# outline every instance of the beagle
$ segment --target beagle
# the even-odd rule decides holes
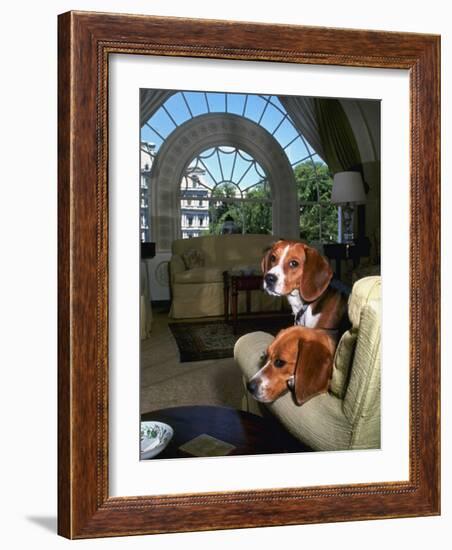
[[[327,260],[315,249],[297,241],[278,240],[263,257],[261,265],[263,273],[263,288],[268,294],[276,296],[286,296],[291,306],[294,316],[294,324],[311,328],[337,329],[346,321],[347,313],[347,299],[342,292],[332,287],[331,283],[333,272]]]
[[[327,392],[333,368],[333,362],[336,345],[336,339],[327,331],[296,326],[280,331],[269,346],[263,359],[266,364],[247,382],[247,389],[258,402],[269,403],[274,401],[288,391],[293,391],[295,401],[297,405],[301,405],[316,395]]]

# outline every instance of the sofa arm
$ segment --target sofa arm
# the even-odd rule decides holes
[[[175,254],[171,256],[170,263],[170,276],[171,282],[173,285],[174,281],[174,278],[175,274],[185,271],[186,271],[186,268],[181,256]]]
[[[240,367],[245,378],[248,380],[262,367],[262,358],[267,349],[267,348],[274,339],[273,335],[260,331],[258,332],[249,333],[239,338],[236,343],[234,349],[234,358]]]
[[[262,358],[268,347],[275,337],[270,334],[258,331],[260,332],[249,333],[239,338],[236,343],[234,349],[234,356],[236,363],[241,370],[243,383],[242,394],[242,409],[250,413],[260,415],[261,406],[249,393],[246,388],[246,384],[249,380],[259,369],[262,365]]]

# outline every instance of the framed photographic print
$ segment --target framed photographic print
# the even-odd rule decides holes
[[[110,14],[68,12],[59,17],[59,534],[75,538],[263,526],[439,514],[439,36]]]

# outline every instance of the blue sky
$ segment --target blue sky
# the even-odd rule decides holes
[[[313,155],[313,160],[322,161],[310,147],[299,135],[289,119],[283,120],[286,111],[276,96],[267,96],[212,92],[195,92],[185,91],[176,93],[167,100],[164,106],[166,110],[162,107],[148,120],[149,125],[144,125],[141,131],[141,140],[155,143],[157,151],[162,143],[175,129],[178,125],[182,124],[194,116],[211,112],[227,112],[242,115],[262,125],[266,130],[270,132],[285,150],[291,164],[297,163],[308,156]],[[223,178],[218,161],[218,155],[213,155],[205,162],[216,181],[227,180],[231,174],[232,155],[220,154],[223,170]],[[250,164],[238,156],[234,171],[234,179],[239,178]],[[259,178],[254,169],[249,171],[241,185],[250,185],[252,178]],[[267,103],[266,98],[271,100],[266,108]]]

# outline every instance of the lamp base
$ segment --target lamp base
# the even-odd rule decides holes
[[[351,204],[347,204],[342,207],[343,231],[342,237],[343,235],[342,243],[350,243],[354,241],[354,233],[353,229],[354,221],[354,208]]]

